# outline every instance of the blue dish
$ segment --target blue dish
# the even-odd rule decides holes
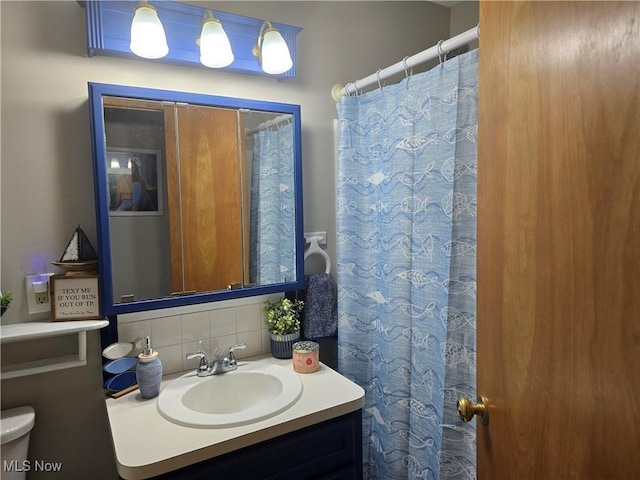
[[[125,372],[135,367],[137,363],[137,359],[133,357],[123,357],[118,359],[110,361],[103,365],[103,369],[106,373],[113,374],[117,374]]]
[[[135,371],[126,371],[116,375],[109,379],[104,383],[104,387],[108,390],[113,392],[117,392],[129,387],[135,384],[137,380]]]

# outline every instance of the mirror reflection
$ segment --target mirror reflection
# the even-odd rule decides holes
[[[168,298],[183,298],[208,292],[231,291],[276,285],[292,285],[279,290],[293,289],[300,278],[296,253],[298,241],[297,211],[295,118],[292,113],[178,101],[103,95],[102,102],[103,138],[95,143],[104,147],[103,161],[110,261],[102,281],[109,281],[113,304],[134,304],[141,301]]]

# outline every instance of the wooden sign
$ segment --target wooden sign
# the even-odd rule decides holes
[[[58,275],[51,278],[51,289],[52,315],[53,321],[85,320],[96,319],[101,319],[98,283],[98,275],[76,275],[70,276]]]

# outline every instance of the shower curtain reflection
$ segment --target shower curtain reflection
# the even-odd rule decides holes
[[[253,148],[250,202],[250,282],[259,285],[287,282],[293,280],[295,275],[295,212],[293,156],[293,124],[288,123],[263,129],[253,135]]]
[[[363,416],[364,478],[392,479],[475,478],[475,425],[462,423],[457,417],[456,402],[459,394],[475,398],[475,310],[477,71],[477,49],[447,61],[427,72],[406,78],[402,82],[352,97],[343,97],[337,107],[340,129],[338,160],[337,251],[339,306],[339,371],[367,390]]]

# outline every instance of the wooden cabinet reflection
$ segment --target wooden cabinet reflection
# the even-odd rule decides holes
[[[179,156],[173,152],[167,155],[168,170],[179,174],[179,181],[168,181],[171,245],[172,291],[194,291],[198,292],[225,289],[227,285],[243,282],[242,257],[241,181],[239,165],[243,165],[244,161],[238,162],[239,155],[243,155],[238,140],[239,116],[236,110],[198,106],[179,106],[177,108],[177,126],[166,130],[166,142],[179,147]],[[173,111],[165,113],[165,124],[167,115],[173,117]]]

